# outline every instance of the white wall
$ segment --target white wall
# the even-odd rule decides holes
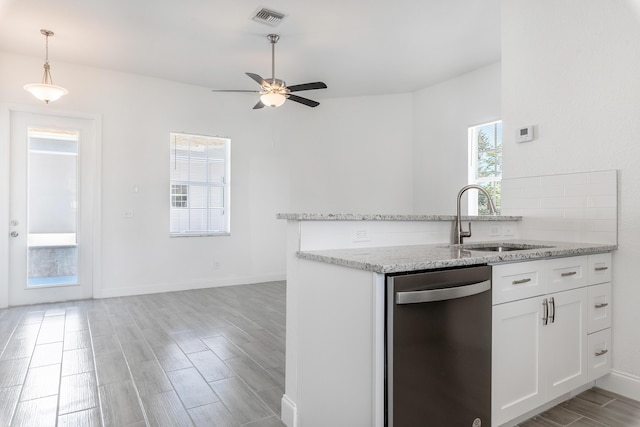
[[[636,271],[640,250],[640,169],[637,164],[640,157],[640,118],[638,104],[640,97],[640,48],[640,3],[636,0],[605,1],[601,0],[574,0],[552,1],[528,0],[505,0],[502,4],[502,48],[503,61],[502,78],[504,134],[504,176],[508,178],[610,169],[619,169],[619,249],[614,255],[614,287],[613,364],[616,375],[608,381],[620,390],[627,385],[636,398],[640,398],[640,336],[637,329],[640,324],[640,290]],[[512,138],[516,128],[534,124],[537,137],[532,143],[516,144]]]
[[[413,190],[411,161],[412,153],[412,113],[411,94],[384,95],[322,100],[321,106],[314,110],[298,108],[292,111],[292,116],[286,126],[281,128],[283,139],[287,140],[290,164],[291,212],[326,213],[412,213]]]
[[[215,94],[204,88],[141,76],[66,64],[57,62],[51,66],[56,82],[69,89],[70,94],[46,107],[48,111],[97,114],[102,116],[102,246],[100,288],[95,290],[96,297],[123,295],[285,279],[285,221],[275,219],[278,212],[303,211],[317,212],[338,211],[408,213],[412,208],[411,133],[411,96],[407,94],[322,101],[322,105],[314,110],[291,102],[278,109],[251,110],[256,100],[247,94]],[[169,134],[172,130],[231,137],[232,236],[197,238],[168,238],[168,190]],[[41,60],[0,52],[0,100],[8,104],[44,108],[42,104],[22,89],[23,84],[40,79]],[[0,196],[3,206],[7,206],[8,176],[0,173]],[[6,158],[8,151],[7,132],[3,131],[0,142],[0,157]],[[6,268],[1,268],[0,290],[7,287]],[[8,221],[1,221],[0,235],[8,236]],[[8,242],[2,237],[0,255],[6,253]],[[124,210],[133,209],[134,218],[124,218]],[[5,209],[0,218],[8,218]]]
[[[414,177],[414,212],[420,214],[455,214],[457,192],[468,183],[468,127],[501,119],[501,71],[500,64],[496,63],[414,93],[413,110],[413,127],[414,149],[413,163]]]

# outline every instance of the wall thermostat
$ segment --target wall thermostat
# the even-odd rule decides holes
[[[532,141],[533,139],[533,126],[526,126],[528,127],[524,127],[517,129],[516,134],[516,142],[525,142]]]

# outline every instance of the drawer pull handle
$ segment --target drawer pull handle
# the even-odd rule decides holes
[[[609,303],[598,303],[600,304],[595,304],[595,308],[603,308],[609,305],[607,304]]]
[[[602,267],[595,267],[595,271],[603,271],[608,270],[608,267],[606,266]]]
[[[601,356],[607,353],[608,353],[608,349],[603,349],[603,350],[596,352],[595,355],[597,357]]]
[[[567,272],[561,273],[561,277],[566,277],[575,275],[578,273],[575,271],[571,271],[573,272]]]
[[[531,278],[527,278],[523,279],[517,280],[512,281],[512,285],[516,285],[526,283],[531,281]]]

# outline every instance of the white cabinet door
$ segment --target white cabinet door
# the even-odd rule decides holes
[[[492,425],[499,425],[545,403],[544,376],[544,366],[540,363],[542,351],[541,346],[541,332],[544,327],[542,321],[544,313],[542,296],[527,299],[494,306],[493,311],[492,401]]]
[[[541,347],[543,354],[542,358],[546,367],[547,400],[551,400],[588,382],[587,357],[587,288],[581,288],[545,296],[549,305],[549,321],[542,331],[543,341]]]

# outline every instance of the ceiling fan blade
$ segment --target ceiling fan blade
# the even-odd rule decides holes
[[[289,100],[297,102],[306,105],[310,107],[317,107],[320,103],[315,101],[295,95],[288,94],[288,98]]]
[[[260,101],[258,101],[258,103],[252,108],[255,109],[260,109],[266,106]]]
[[[292,92],[310,90],[319,89],[323,89],[327,88],[327,85],[323,82],[313,82],[311,83],[301,84],[290,86],[288,86],[289,91]]]
[[[254,90],[222,90],[212,89],[212,92],[233,92],[252,93],[260,93],[260,91]]]
[[[266,83],[264,79],[260,76],[256,74],[247,72],[248,73],[244,73],[259,84],[259,85],[264,86]]]

